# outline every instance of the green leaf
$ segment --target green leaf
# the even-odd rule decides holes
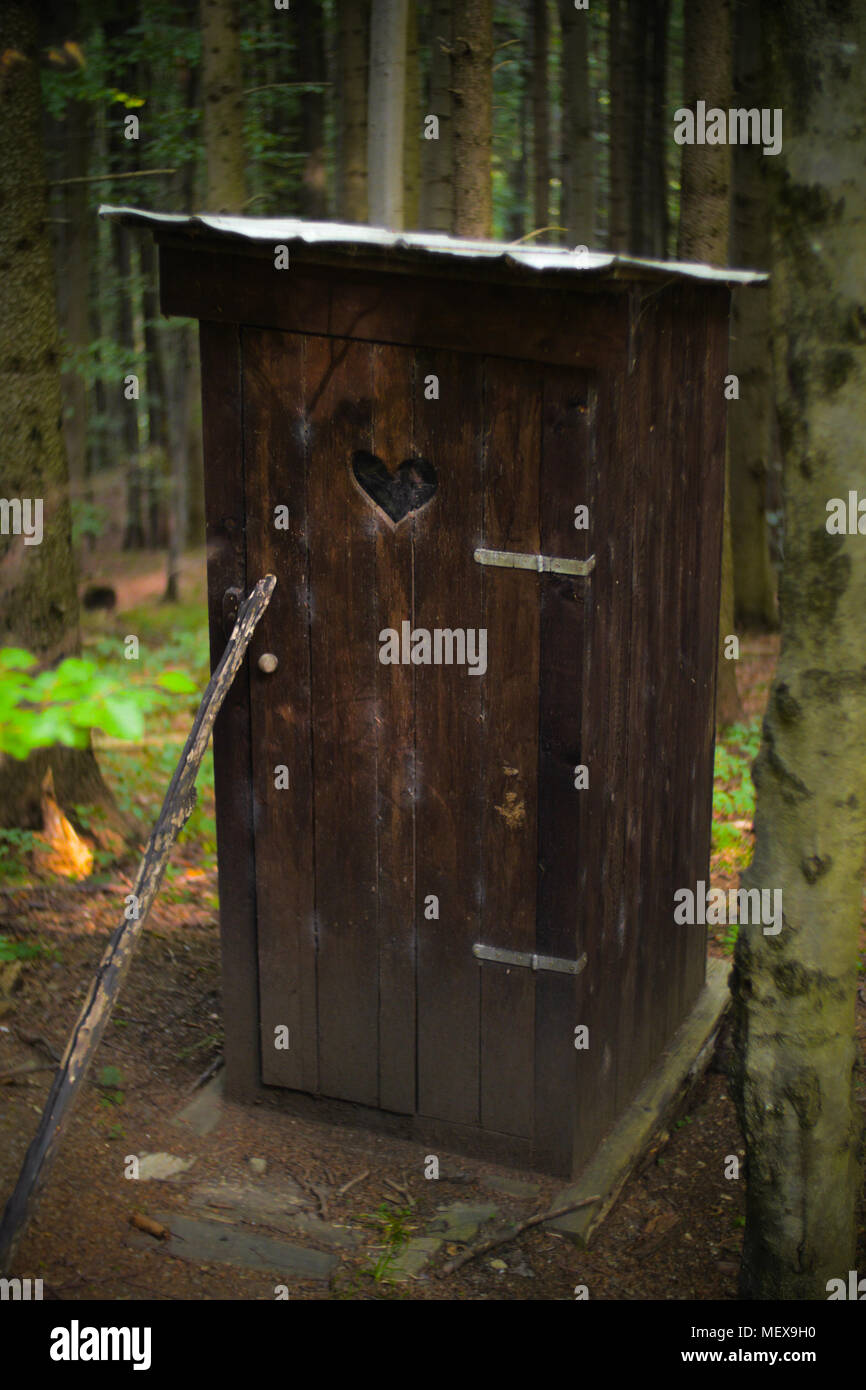
[[[163,689],[173,693],[190,694],[196,692],[198,688],[193,680],[185,673],[173,670],[167,670],[157,677],[156,684]]]

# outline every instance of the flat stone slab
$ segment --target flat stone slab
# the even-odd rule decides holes
[[[265,1223],[310,1206],[310,1198],[290,1175],[284,1175],[277,1183],[271,1179],[268,1186],[257,1183],[232,1181],[205,1183],[196,1186],[188,1196],[191,1206],[210,1209],[214,1212],[228,1212],[249,1220],[255,1220]]]
[[[155,1180],[169,1180],[189,1170],[196,1162],[196,1158],[186,1159],[165,1152],[141,1155],[139,1160],[138,1175],[138,1180],[142,1181]]]
[[[444,1240],[456,1243],[468,1243],[474,1239],[483,1224],[498,1214],[498,1208],[491,1204],[478,1204],[454,1203],[444,1207],[437,1208],[439,1215],[428,1223],[427,1230],[441,1236]]]
[[[683,1093],[703,1072],[710,1061],[717,1030],[730,1001],[728,982],[731,964],[723,959],[713,958],[708,961],[706,982],[692,1009],[627,1110],[623,1114],[574,1184],[559,1192],[551,1203],[551,1208],[598,1194],[601,1201],[544,1223],[544,1229],[560,1231],[584,1246],[612,1206],[626,1181]]]
[[[403,1282],[418,1276],[443,1243],[442,1238],[420,1237],[413,1237],[405,1245],[388,1270],[386,1277],[395,1282]]]
[[[254,1184],[238,1183],[213,1183],[200,1185],[189,1195],[190,1206],[206,1215],[211,1220],[262,1226],[280,1233],[306,1235],[322,1244],[345,1249],[354,1247],[363,1240],[362,1234],[347,1227],[333,1224],[302,1208],[309,1205],[309,1199],[292,1178],[288,1176],[280,1179],[279,1187],[264,1188]]]
[[[225,1088],[224,1084],[225,1072],[223,1068],[201,1090],[172,1120],[173,1125],[188,1127],[201,1136],[211,1133],[220,1123]]]
[[[131,1237],[132,1244],[199,1264],[220,1263],[272,1272],[287,1278],[326,1281],[339,1263],[335,1255],[293,1245],[229,1223],[189,1218],[174,1212],[156,1214],[155,1219],[171,1230],[172,1238],[158,1242],[149,1237]]]
[[[492,1175],[482,1179],[482,1185],[489,1190],[496,1191],[519,1198],[539,1198],[541,1188],[538,1184],[510,1177]]]

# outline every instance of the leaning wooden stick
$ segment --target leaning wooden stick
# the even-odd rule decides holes
[[[195,781],[217,714],[240,667],[255,629],[268,604],[277,580],[272,574],[263,577],[241,607],[227,647],[207,687],[138,871],[129,913],[112,934],[58,1068],[36,1134],[28,1150],[14,1192],[7,1203],[0,1228],[0,1272],[7,1273],[38,1189],[56,1154],[66,1124],[127,973],[138,938],[161,883],[172,846],[195,806]]]
[[[528,1229],[580,1208],[599,1202],[602,1197],[597,1194],[586,1198],[570,1202],[552,1210],[541,1212],[461,1253],[442,1266],[441,1275],[448,1275],[480,1255],[511,1241]]]

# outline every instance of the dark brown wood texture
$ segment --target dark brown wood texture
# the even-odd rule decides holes
[[[162,312],[216,321],[241,323],[302,333],[423,347],[445,348],[568,365],[615,366],[621,358],[627,297],[621,286],[588,293],[563,287],[541,289],[536,286],[489,286],[444,275],[420,277],[315,265],[296,258],[288,270],[275,270],[273,258],[165,245],[160,256]]]
[[[316,955],[313,883],[313,809],[309,618],[307,559],[307,455],[303,408],[303,340],[273,333],[242,329],[244,408],[243,412],[247,561],[251,572],[275,572],[282,578],[270,609],[257,634],[250,665],[252,773],[255,830],[262,1079],[269,1083],[318,1091],[318,1063],[316,999]],[[277,669],[267,674],[258,668],[257,658],[267,652],[278,656]],[[287,528],[277,524],[279,506],[289,507]],[[288,1048],[284,1036],[276,1031],[288,1028]]]
[[[238,1097],[254,1095],[261,1082],[256,908],[257,904],[255,850],[253,824],[249,686],[249,662],[234,683],[215,723],[213,744],[222,956],[222,994],[225,1025],[226,1085]],[[203,322],[200,327],[207,553],[208,557],[208,604],[211,662],[214,667],[226,642],[223,600],[228,589],[248,592],[245,532],[244,444],[242,429],[242,376],[239,328]]]
[[[488,634],[489,669],[482,683],[483,726],[481,840],[483,890],[479,940],[487,945],[525,952],[536,951],[535,887],[538,861],[538,680],[542,581],[531,571],[484,567],[482,572],[483,624]],[[485,373],[485,473],[483,539],[487,548],[534,553],[539,552],[539,456],[543,378],[536,367],[488,358]],[[536,976],[528,969],[486,962],[479,969],[481,988],[481,1121],[484,1128],[528,1136],[534,1133],[533,1089],[535,1054]]]
[[[260,1066],[250,1022],[260,1014],[264,1081],[398,1114],[464,1148],[489,1142],[547,1171],[576,1172],[627,1103],[692,1003],[704,979],[705,932],[673,924],[673,891],[708,875],[728,290],[678,284],[559,296],[557,313],[549,292],[302,265],[279,289],[267,260],[163,248],[164,308],[305,331],[203,326],[212,626],[229,583],[243,588],[251,569],[275,569],[281,581],[254,648],[280,657],[271,676],[252,666],[251,691],[236,694],[236,725],[216,746],[230,1085]],[[378,634],[408,620],[414,628],[487,629],[489,669],[481,678],[458,666],[381,664]],[[394,527],[352,477],[351,456],[363,448],[394,470],[404,459],[424,457],[438,470],[438,491],[430,504]],[[475,564],[475,546],[597,559],[591,578],[573,579]],[[588,966],[578,977],[477,962],[474,942],[574,959],[587,952]],[[238,459],[240,344],[243,348],[243,462]],[[274,1051],[273,1028],[288,1023],[293,1047]],[[276,504],[290,506],[289,532],[273,527]],[[574,529],[576,505],[590,507],[590,530]],[[276,764],[289,766],[290,789],[274,789]],[[574,1049],[574,1027],[589,1027],[589,1049]],[[589,789],[574,788],[574,768],[588,766]],[[439,399],[424,396],[429,376],[438,377]]]

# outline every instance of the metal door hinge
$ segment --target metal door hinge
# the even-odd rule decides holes
[[[586,952],[578,960],[569,960],[531,953],[525,953],[475,944],[472,949],[474,954],[480,961],[487,960],[501,963],[530,968],[535,971],[542,970],[573,974],[579,974],[584,968],[587,962]]]
[[[589,575],[595,566],[595,555],[590,556],[587,560],[571,559],[524,553],[477,548],[474,552],[474,558],[477,563],[484,565],[531,570],[541,573],[550,573],[584,577]]]

